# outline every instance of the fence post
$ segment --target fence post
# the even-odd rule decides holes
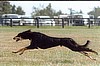
[[[13,26],[12,17],[10,20],[10,26],[12,27]]]
[[[39,17],[37,17],[36,20],[37,28],[39,28]]]
[[[91,25],[90,18],[88,18],[89,25],[88,27],[89,29]]]
[[[1,18],[0,21],[1,19],[1,24],[3,27],[3,20],[5,20]]]
[[[62,18],[62,28],[64,28],[64,18]]]

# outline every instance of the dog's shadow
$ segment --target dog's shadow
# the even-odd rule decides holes
[[[51,60],[52,63],[57,63],[55,64],[61,63],[65,64],[63,63],[67,64],[65,63],[73,64],[74,62],[75,61],[64,59],[62,60],[58,59],[60,60],[56,59],[58,60],[54,59],[56,60]]]

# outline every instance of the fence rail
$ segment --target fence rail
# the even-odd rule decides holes
[[[41,25],[46,24],[45,22],[41,22],[42,20],[48,19],[51,20],[51,25],[55,24],[55,27],[56,25],[60,25],[61,27],[64,28],[65,25],[71,26],[70,25],[77,24],[76,26],[80,24],[80,25],[86,22],[87,22],[88,26],[89,29],[93,23],[94,25],[100,25],[100,18],[92,18],[90,19],[90,18],[0,18],[0,24],[1,24],[1,26],[8,25],[8,26],[11,26],[11,27],[14,26],[16,23],[17,25],[21,25],[22,22],[21,21],[25,21],[25,19],[27,19],[27,21],[31,19],[33,22],[23,22],[23,24],[22,25],[31,24],[37,27],[38,29]],[[54,21],[54,23],[52,23],[52,21]],[[8,22],[8,21],[10,21]],[[15,21],[17,21],[15,22]],[[50,23],[50,22],[49,23]],[[47,24],[48,24],[48,23]]]

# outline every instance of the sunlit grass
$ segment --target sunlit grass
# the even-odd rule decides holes
[[[86,26],[82,27],[78,26],[61,28],[61,26],[53,27],[49,27],[51,26],[47,27],[46,26],[39,28],[37,28],[33,26],[18,26],[8,27],[6,26],[2,27],[1,25],[0,30],[0,66],[100,66],[100,27],[93,27],[89,29]],[[89,54],[98,60],[96,61],[90,60],[90,59],[81,54],[77,52],[74,52],[68,49],[69,48],[61,47],[55,47],[43,50],[43,49],[28,50],[22,55],[17,54],[13,54],[12,51],[15,51],[21,48],[29,45],[29,40],[24,40],[19,42],[15,42],[12,38],[20,32],[25,31],[23,30],[26,30],[31,29],[32,31],[36,31],[44,33],[50,36],[61,37],[70,37],[72,38],[80,44],[84,44],[86,41],[87,40],[91,40],[91,44],[88,46],[93,49],[99,53],[99,55],[96,55],[91,53]]]

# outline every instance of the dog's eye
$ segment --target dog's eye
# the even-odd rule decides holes
[[[21,35],[21,33],[20,33],[15,37],[20,37]]]

